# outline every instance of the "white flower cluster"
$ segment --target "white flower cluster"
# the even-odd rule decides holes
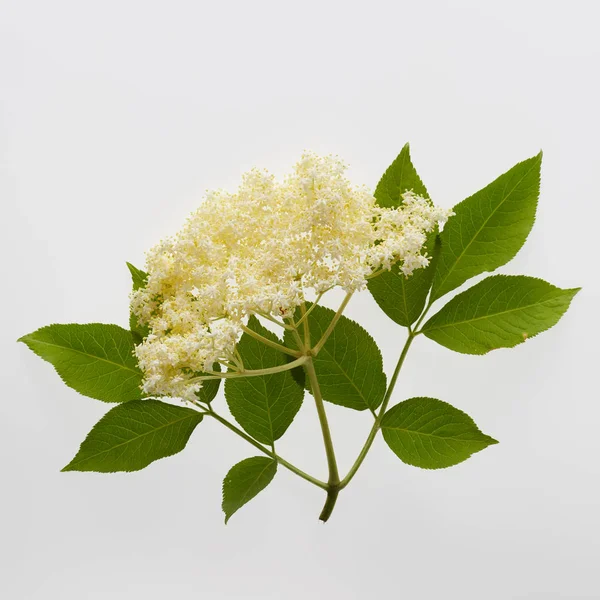
[[[397,262],[406,275],[428,264],[429,258],[422,252],[427,233],[446,220],[449,213],[411,192],[404,194],[402,207],[395,209],[381,208],[365,187],[352,187],[344,176],[346,166],[337,158],[305,153],[291,174],[280,183],[266,171],[252,170],[244,175],[239,190],[233,194],[222,191],[211,192],[175,237],[163,241],[148,252],[146,265],[149,276],[147,286],[132,294],[131,308],[140,321],[149,325],[151,334],[135,349],[139,364],[145,375],[144,392],[155,395],[166,394],[191,400],[201,384],[190,380],[220,360],[231,360],[245,318],[253,312],[285,317],[304,301],[307,289],[320,293],[338,285],[347,291],[364,289],[368,276]]]

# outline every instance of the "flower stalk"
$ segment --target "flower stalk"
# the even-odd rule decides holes
[[[260,376],[283,372],[290,370],[302,365],[308,361],[309,357],[305,355],[301,355],[299,358],[286,364],[262,369],[250,370],[241,369],[234,372],[228,372],[206,371],[207,375],[190,379],[191,382],[205,381],[219,379],[231,379],[236,378]]]
[[[312,350],[313,355],[316,356],[322,348],[333,331],[345,308],[349,302],[354,292],[348,292],[345,297],[325,332],[319,341]]]

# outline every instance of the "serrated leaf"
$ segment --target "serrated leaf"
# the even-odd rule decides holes
[[[313,360],[323,398],[329,402],[357,410],[376,409],[382,402],[386,387],[386,379],[383,369],[381,352],[370,334],[354,321],[342,316],[339,320],[330,336],[318,354]],[[315,306],[308,318],[311,340],[313,346],[321,339],[335,314],[330,308]],[[296,349],[296,343],[291,333],[286,331],[284,339],[287,346]]]
[[[375,190],[374,195],[379,205],[386,208],[397,208],[403,203],[402,194],[407,191],[411,190],[416,194],[423,197],[429,197],[427,190],[416,171],[411,161],[409,145],[408,142],[402,149],[399,155],[388,168],[380,180]]]
[[[523,245],[534,223],[540,184],[540,169],[542,157],[541,151],[538,155],[519,163],[490,184],[454,207],[455,215],[448,220],[441,234],[442,246],[432,286],[432,300],[436,299],[456,288],[469,279],[486,271],[492,271],[510,261]]]
[[[386,315],[399,324],[405,327],[412,325],[419,317],[423,311],[434,275],[436,258],[439,253],[440,244],[437,235],[434,231],[429,237],[426,246],[433,255],[427,268],[417,269],[408,278],[402,273],[397,264],[393,265],[391,271],[386,271],[368,281],[368,288],[376,302]]]
[[[82,444],[78,453],[62,471],[92,471],[99,472],[136,471],[144,468],[154,461],[180,452],[185,446],[190,436],[203,417],[201,413],[188,408],[175,406],[155,400],[143,400],[124,403],[110,410],[92,429]]]
[[[65,384],[84,395],[107,402],[123,402],[141,398],[141,390],[142,374],[138,367],[134,354],[134,342],[131,332],[116,325],[92,323],[90,324],[56,324],[44,327],[19,339],[40,357],[52,364]]]
[[[471,418],[467,414],[445,402],[433,398],[417,397],[402,402],[388,410],[382,420],[381,428],[384,439],[393,452],[405,463],[425,469],[436,469],[445,468],[461,462],[490,445],[498,443],[496,440],[482,433]]]
[[[261,443],[271,444],[282,436],[291,424],[302,403],[304,392],[294,380],[289,370],[269,375],[227,379],[225,383],[225,395],[230,411],[238,423],[252,436]],[[237,348],[242,357],[246,370],[255,370],[287,364],[286,355],[254,338],[245,332],[238,343]],[[261,325],[255,317],[251,317],[247,326],[261,335],[274,341],[278,341],[276,336]]]
[[[149,326],[140,324],[136,316],[133,312],[130,312],[129,325],[130,323],[130,329],[134,335],[134,339],[136,343],[141,343],[144,338],[149,334]],[[147,282],[148,274],[132,265],[131,263],[127,262],[127,266],[132,276],[133,291],[135,291],[146,286]]]
[[[534,277],[497,275],[489,277],[455,297],[424,325],[422,331],[429,338],[454,351],[469,354],[484,354],[494,349],[513,347],[555,325],[568,308],[572,299],[580,289],[561,289]]]
[[[276,473],[277,465],[276,461],[267,457],[253,457],[244,460],[232,467],[225,477],[223,484],[223,498],[222,507],[225,514],[225,522],[226,524],[233,514],[265,488],[273,479]]]

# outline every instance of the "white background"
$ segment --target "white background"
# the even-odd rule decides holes
[[[8,600],[233,599],[569,599],[599,598],[600,462],[598,359],[600,292],[598,273],[600,50],[598,2],[459,1],[449,2],[84,2],[0,1],[0,182],[2,245],[1,553],[0,596]],[[420,337],[410,354],[394,399],[420,395],[439,397],[470,413],[483,430],[501,442],[451,470],[423,471],[401,464],[380,439],[325,526],[316,519],[324,499],[322,492],[281,469],[272,485],[224,526],[220,507],[222,478],[231,465],[255,452],[215,422],[202,423],[184,452],[134,474],[60,473],[89,429],[109,407],[66,388],[50,367],[15,339],[51,322],[127,322],[130,281],[124,260],[143,266],[143,252],[165,235],[174,233],[208,188],[237,186],[241,172],[256,164],[283,174],[306,148],[338,154],[351,164],[351,179],[372,186],[406,141],[410,141],[414,162],[437,204],[449,207],[543,147],[542,188],[536,225],[523,251],[500,272],[540,276],[562,287],[584,286],[559,326],[515,349],[477,358],[456,354]],[[308,397],[280,452],[320,477],[326,470],[314,408]],[[386,371],[390,374],[405,336],[364,293],[353,301],[347,313],[365,325],[383,349]],[[342,470],[349,468],[370,426],[370,416],[328,406]]]

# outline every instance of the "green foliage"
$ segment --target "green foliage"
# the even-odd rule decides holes
[[[130,272],[132,277],[133,289],[135,291],[146,286],[147,284],[148,274],[145,272],[137,268],[129,262],[125,262]]]
[[[225,522],[226,524],[233,514],[265,488],[272,480],[276,474],[277,464],[275,460],[267,457],[253,457],[244,460],[232,467],[227,474],[223,483],[223,497],[222,508],[225,514]]]
[[[435,269],[434,261],[426,268],[416,270],[408,279],[400,270],[398,264],[393,265],[391,271],[385,271],[368,282],[368,288],[379,306],[392,320],[401,325],[407,327],[413,324],[423,311],[432,282]],[[386,171],[379,182],[374,194],[379,205],[386,207],[399,207],[402,203],[402,193],[411,190],[424,197],[429,197],[426,189],[411,161],[408,144],[406,144],[399,155]],[[439,251],[439,244],[436,231],[429,235],[426,247],[430,255],[436,256]]]
[[[407,464],[426,469],[436,469],[445,468],[462,462],[473,454],[482,450],[488,446],[498,442],[480,431],[472,419],[465,413],[440,400],[422,397],[415,397],[402,402],[388,410],[383,418],[381,426],[383,436],[388,445],[399,458]]]
[[[294,379],[289,371],[260,376],[227,379],[225,383],[225,395],[230,411],[240,425],[254,438],[264,444],[271,444],[283,435],[292,422],[302,403],[304,392]],[[245,332],[237,346],[246,370],[257,370],[287,364],[287,359],[285,354],[265,344]],[[262,326],[256,318],[252,316],[247,327],[273,341],[277,341],[277,337]]]
[[[449,219],[441,234],[442,246],[432,286],[432,300],[436,299],[456,288],[469,279],[486,271],[492,271],[503,265],[515,256],[525,241],[534,223],[540,182],[540,169],[542,157],[541,153],[518,164],[486,187],[458,204],[454,209],[455,215]]]
[[[318,354],[313,360],[323,398],[329,402],[357,410],[376,409],[382,402],[386,387],[386,379],[383,369],[381,352],[368,332],[355,322],[342,316],[328,339]],[[310,335],[313,346],[321,339],[335,314],[331,309],[316,305],[309,316]],[[291,348],[297,347],[293,337],[288,330],[284,338],[287,346]]]
[[[108,412],[92,429],[82,444],[78,453],[62,471],[89,471],[102,472],[133,471],[141,470],[156,460],[178,453],[184,448],[190,436],[203,417],[201,413],[189,408],[175,406],[155,400],[144,400],[125,403],[117,406]]]
[[[540,279],[524,276],[512,276],[498,275],[489,277],[455,297],[424,325],[423,332],[429,338],[454,351],[469,354],[483,354],[498,348],[511,348],[555,325],[568,308],[571,300],[580,289],[560,289]]]
[[[391,271],[385,271],[372,279],[368,283],[368,288],[377,303],[387,316],[400,325],[407,327],[413,324],[419,317],[423,311],[432,282],[435,270],[435,264],[440,248],[439,238],[435,231],[428,237],[427,248],[432,258],[427,268],[417,269],[411,276],[407,277],[401,272],[397,263],[393,265]]]
[[[410,156],[409,144],[407,143],[402,149],[399,155],[388,168],[380,180],[375,190],[374,195],[379,205],[386,208],[397,208],[403,203],[402,194],[411,190],[416,194],[425,197],[429,197],[427,190],[416,171],[412,163]]]
[[[53,365],[59,375],[66,384],[81,394],[107,402],[123,402],[141,398],[140,388],[142,376],[134,356],[134,341],[131,333],[116,325],[92,323],[90,324],[57,324],[43,327],[18,339],[24,343],[36,354]]]
[[[206,404],[210,404],[217,394],[220,386],[221,380],[219,379],[213,379],[204,381],[201,389],[195,394],[199,401]],[[214,363],[212,367],[212,371],[220,372],[222,371],[220,363]],[[202,373],[197,375],[200,376],[204,374]]]
[[[140,343],[149,334],[149,329],[147,325],[143,325],[139,323],[136,315],[130,312],[129,322],[131,331],[132,331],[136,344]],[[127,266],[132,276],[133,290],[135,291],[146,286],[147,282],[148,274],[132,265],[131,263],[127,262]]]
[[[513,347],[557,324],[579,289],[561,289],[539,279],[522,276],[491,276],[456,296],[415,332],[411,326],[422,323],[431,304],[473,277],[502,266],[518,253],[534,223],[540,182],[541,153],[516,165],[489,185],[458,204],[442,232],[432,231],[425,246],[431,257],[430,265],[406,279],[397,265],[368,281],[368,288],[379,306],[393,321],[410,329],[387,392],[381,353],[371,335],[355,322],[342,315],[324,343],[320,343],[337,313],[327,308],[306,303],[311,313],[296,332],[285,329],[283,345],[302,352],[282,353],[279,339],[251,316],[247,327],[264,340],[245,332],[236,346],[245,366],[239,373],[229,373],[225,382],[225,398],[233,416],[247,434],[209,407],[203,412],[153,399],[142,400],[141,386],[143,375],[135,360],[135,344],[140,344],[150,331],[130,313],[130,332],[116,325],[92,324],[49,325],[19,339],[35,353],[52,364],[65,383],[82,394],[108,402],[120,402],[93,427],[74,458],[62,471],[112,472],[140,470],[159,459],[181,452],[205,413],[268,456],[257,456],[241,461],[230,469],[223,482],[223,509],[226,521],[273,480],[279,464],[328,493],[320,519],[328,520],[338,495],[356,474],[381,428],[386,443],[404,463],[426,469],[441,469],[457,464],[498,441],[481,432],[470,416],[437,398],[413,397],[387,410],[394,386],[413,339],[421,333],[449,349],[466,354],[484,354],[494,349]],[[325,408],[318,395],[316,405],[328,468],[328,480],[317,479],[276,454],[275,443],[288,429],[302,404],[305,388],[310,390],[311,382],[316,390],[318,382],[324,400],[359,411],[370,410],[375,417],[365,443],[345,477],[339,471]],[[407,190],[429,199],[428,191],[414,168],[407,143],[379,181],[374,193],[378,206],[400,208]],[[219,392],[220,379],[209,379],[196,395],[199,403],[209,405]],[[147,286],[148,274],[127,262],[134,291]],[[259,376],[245,371],[285,369],[300,353],[304,355],[299,367]],[[299,307],[294,317],[296,324],[303,315]],[[206,375],[186,371],[191,377]],[[211,370],[221,372],[219,362]]]

